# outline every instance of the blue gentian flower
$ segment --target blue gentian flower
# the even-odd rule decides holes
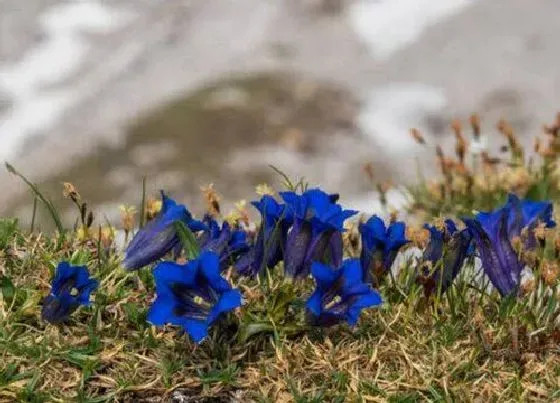
[[[508,235],[510,240],[514,237],[520,235],[522,229],[528,228],[528,235],[524,245],[526,249],[533,249],[536,245],[536,239],[534,234],[534,230],[539,222],[544,223],[546,228],[553,228],[556,224],[552,218],[553,208],[552,203],[526,200],[520,200],[515,194],[509,194],[506,204],[502,209],[509,209],[511,212],[508,219]],[[488,213],[478,213],[482,216]]]
[[[345,321],[353,327],[357,322],[362,309],[380,305],[382,301],[380,295],[367,284],[362,282],[362,271],[359,259],[349,259],[344,261],[340,269],[334,269],[329,266],[316,262],[312,263],[311,273],[316,282],[316,289],[306,303],[309,321],[314,325],[328,327]]]
[[[154,270],[157,297],[148,311],[148,321],[157,326],[168,324],[181,326],[192,338],[196,343],[200,343],[207,335],[208,329],[221,315],[234,309],[241,305],[241,295],[239,291],[231,287],[228,281],[220,275],[219,257],[214,253],[205,251],[198,258],[182,265],[171,262],[160,262]]]
[[[482,263],[483,268],[493,285],[502,296],[508,296],[517,291],[520,284],[521,272],[524,267],[512,245],[512,241],[515,237],[519,237],[524,228],[528,228],[528,236],[525,248],[530,249],[535,246],[534,229],[539,221],[543,222],[548,228],[556,225],[552,218],[552,204],[548,202],[534,202],[526,200],[521,200],[514,195],[510,195],[505,205],[501,208],[492,212],[479,212],[474,219],[464,219],[465,223],[473,235]]]
[[[378,285],[384,275],[389,272],[394,261],[400,249],[410,241],[406,239],[405,231],[406,229],[404,222],[395,222],[390,224],[388,229],[382,219],[374,214],[366,223],[360,224],[359,231],[361,235],[362,245],[362,249],[360,259],[363,272],[363,281]]]
[[[444,223],[445,227],[443,231],[439,230],[436,226],[425,224],[424,226],[430,233],[430,241],[424,251],[423,256],[423,260],[427,260],[432,262],[436,262],[441,259],[443,254],[443,250],[444,242],[448,242],[451,238],[457,231],[457,228],[453,220],[447,218]]]
[[[228,268],[230,264],[234,264],[242,254],[249,250],[249,246],[247,242],[247,235],[245,231],[239,228],[232,228],[230,224],[226,221],[223,222],[221,227],[210,215],[206,215],[203,220],[206,228],[199,239],[199,243],[201,250],[214,252],[220,257],[220,266],[222,271]]]
[[[54,278],[52,282],[51,293],[43,300],[42,315],[43,320],[52,323],[59,323],[65,320],[81,305],[88,306],[91,292],[95,290],[99,285],[98,281],[89,277],[89,273],[87,267],[83,266],[73,266],[66,262],[62,262],[57,266]]]
[[[294,223],[288,235],[284,260],[285,275],[289,278],[303,278],[309,274],[312,262],[317,261],[325,262],[327,259],[333,266],[337,267],[341,264],[342,254],[342,239],[341,234],[344,230],[343,225],[344,221],[358,212],[350,210],[344,210],[336,201],[339,195],[330,195],[319,189],[310,189],[299,195],[294,192],[285,192],[279,193],[287,205],[289,210],[294,217]]]
[[[259,273],[265,268],[274,268],[284,257],[284,253],[288,230],[292,224],[294,215],[290,213],[284,204],[280,204],[272,197],[268,195],[264,195],[260,200],[251,204],[261,213],[261,224],[254,244],[250,250],[236,262],[235,267],[240,274],[253,277]]]
[[[158,260],[174,249],[180,247],[180,241],[174,224],[179,221],[184,223],[191,231],[196,232],[203,230],[207,227],[201,222],[193,219],[191,214],[184,205],[177,204],[175,201],[168,197],[161,190],[162,202],[162,209],[158,215],[137,232],[127,247],[125,259],[122,265],[128,270],[136,270]]]
[[[449,288],[460,271],[466,258],[471,255],[475,250],[471,248],[472,242],[472,236],[470,230],[466,229],[458,231],[455,223],[451,220],[447,219],[445,222],[445,228],[442,232],[434,226],[424,225],[430,232],[430,240],[423,254],[423,262],[430,262],[432,266],[436,270],[430,270],[424,269],[422,280],[424,286],[424,290],[426,297],[432,294],[439,288],[442,294]]]

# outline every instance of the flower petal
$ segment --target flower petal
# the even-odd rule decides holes
[[[241,294],[238,289],[233,289],[222,294],[220,298],[216,304],[212,309],[208,318],[208,325],[212,324],[221,314],[228,312],[237,308],[241,306],[242,301]]]

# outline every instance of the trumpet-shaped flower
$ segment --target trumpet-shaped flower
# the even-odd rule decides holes
[[[182,265],[171,262],[161,262],[154,270],[157,296],[148,313],[148,321],[155,325],[160,326],[170,324],[181,326],[192,338],[195,342],[200,343],[207,335],[208,329],[221,315],[234,309],[241,305],[241,295],[239,291],[232,288],[227,280],[221,277],[219,258],[214,252],[205,251],[198,258]]]
[[[362,309],[380,305],[382,301],[380,295],[367,284],[362,282],[362,271],[359,259],[349,259],[343,262],[342,266],[338,269],[316,262],[312,264],[311,273],[316,282],[316,289],[306,303],[309,321],[315,325],[328,327],[345,321],[353,327],[357,322]]]
[[[439,288],[442,294],[449,288],[461,269],[465,260],[474,250],[470,247],[472,244],[472,237],[471,232],[467,229],[458,231],[455,223],[451,220],[446,220],[444,230],[442,231],[433,226],[428,225],[424,226],[430,231],[430,240],[423,254],[423,262],[429,262],[435,270],[425,270],[423,274],[425,276],[422,280],[424,287],[425,294],[430,295]]]
[[[518,199],[515,195],[510,195],[505,205],[496,211],[478,213],[474,219],[464,219],[465,223],[473,235],[482,263],[483,268],[492,283],[502,296],[507,296],[517,291],[520,284],[521,272],[524,266],[512,245],[512,240],[520,235],[523,228],[528,228],[528,236],[525,248],[531,248],[535,247],[534,238],[534,229],[538,222],[542,221],[548,227],[555,226],[552,216],[552,204],[548,202],[535,202]]]
[[[362,267],[364,281],[376,284],[378,284],[383,276],[390,270],[400,248],[410,241],[406,239],[405,232],[406,228],[404,222],[395,222],[390,224],[388,229],[382,219],[374,214],[366,223],[360,224],[359,231],[361,235],[362,245],[362,249],[360,259]]]
[[[136,270],[158,260],[174,249],[180,246],[180,240],[175,227],[175,223],[182,222],[194,233],[203,230],[207,227],[201,222],[193,219],[192,216],[185,206],[178,204],[170,198],[162,191],[162,208],[159,214],[136,233],[127,248],[125,259],[122,265],[128,270]]]
[[[284,257],[284,252],[288,230],[293,221],[293,217],[289,212],[284,204],[280,204],[272,197],[268,195],[264,195],[260,200],[251,204],[261,213],[261,222],[255,242],[247,253],[239,259],[235,265],[236,269],[240,274],[253,277],[266,268],[274,268]]]
[[[221,269],[225,270],[230,264],[234,264],[242,254],[249,250],[249,246],[247,242],[247,236],[246,232],[238,228],[232,228],[230,224],[226,221],[223,222],[221,227],[211,216],[206,215],[203,221],[207,228],[199,239],[201,250],[214,252],[219,256]]]
[[[345,210],[337,203],[338,195],[330,195],[319,189],[311,189],[298,196],[295,192],[284,192],[280,194],[286,203],[290,212],[294,217],[294,223],[288,235],[284,260],[285,275],[289,278],[303,278],[309,274],[312,262],[316,261],[323,262],[329,261],[333,266],[337,267],[341,264],[342,254],[342,239],[341,234],[344,230],[343,225],[344,221],[358,212],[350,210]]]
[[[54,278],[52,283],[51,292],[43,301],[42,314],[43,320],[52,323],[59,323],[65,320],[81,305],[89,306],[90,293],[98,287],[98,281],[89,277],[89,273],[86,266],[73,266],[66,262],[62,262],[57,266]]]

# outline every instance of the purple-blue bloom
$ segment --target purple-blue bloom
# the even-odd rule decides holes
[[[201,250],[214,252],[219,256],[220,262],[220,266],[222,271],[228,268],[230,264],[235,264],[241,255],[249,250],[249,246],[247,242],[247,235],[245,231],[239,228],[232,228],[230,224],[226,221],[223,222],[221,227],[211,216],[207,215],[202,219],[206,227],[199,239],[199,243]]]
[[[284,192],[280,193],[294,219],[294,223],[288,235],[284,260],[285,275],[289,278],[303,278],[309,274],[312,262],[316,261],[323,262],[327,260],[337,268],[342,262],[342,238],[341,234],[344,230],[343,224],[346,219],[358,213],[352,210],[345,210],[337,203],[338,195],[330,195],[319,189],[310,189],[299,195],[294,192]]]
[[[501,208],[492,212],[479,212],[474,219],[464,219],[465,223],[473,235],[482,263],[483,268],[492,283],[502,296],[507,296],[517,291],[520,284],[521,272],[524,266],[520,260],[512,245],[513,238],[520,236],[522,229],[528,228],[528,237],[524,248],[532,249],[536,246],[534,230],[539,221],[544,223],[548,228],[554,227],[555,223],[552,219],[552,204],[548,202],[535,202],[527,200],[520,200],[516,195],[509,195],[506,204]]]
[[[57,266],[51,289],[51,293],[43,300],[42,315],[43,320],[52,323],[59,323],[65,320],[81,305],[88,306],[91,292],[95,290],[99,285],[98,281],[89,277],[89,273],[87,267],[83,266],[73,266],[66,262],[62,262]]]
[[[264,195],[260,200],[251,203],[261,214],[261,224],[255,242],[246,254],[239,259],[235,265],[238,272],[243,275],[253,277],[266,268],[274,268],[284,257],[284,253],[287,235],[289,229],[293,221],[293,215],[287,210],[286,205],[278,203],[274,198],[268,195]]]
[[[366,223],[360,224],[359,231],[361,235],[362,245],[362,249],[360,259],[363,272],[363,281],[371,283],[378,284],[383,276],[389,272],[399,250],[410,241],[406,239],[405,231],[406,229],[404,222],[395,222],[390,224],[388,229],[382,219],[374,214]]]
[[[311,273],[316,282],[316,289],[306,303],[309,322],[314,325],[328,327],[345,321],[353,327],[357,322],[362,309],[380,305],[382,301],[380,295],[367,284],[362,281],[362,271],[359,259],[349,259],[344,261],[341,267],[337,269],[317,262],[312,263]]]
[[[433,226],[425,224],[425,226],[430,232],[430,240],[423,254],[423,262],[430,262],[436,270],[424,270],[423,275],[427,277],[423,279],[424,290],[426,295],[430,295],[438,289],[443,293],[449,288],[462,267],[465,259],[473,253],[471,232],[467,229],[458,231],[455,223],[451,220],[447,219],[445,222],[445,229],[442,231]]]
[[[203,230],[207,227],[201,222],[193,219],[191,214],[184,205],[177,204],[175,201],[168,197],[161,190],[162,202],[162,209],[158,215],[137,232],[127,247],[125,259],[122,265],[128,270],[136,270],[156,261],[164,256],[172,250],[180,246],[180,240],[174,224],[177,222],[183,222],[191,231],[196,232]]]
[[[233,289],[227,280],[221,276],[219,258],[215,253],[207,251],[202,253],[198,258],[182,265],[171,262],[160,262],[154,270],[157,296],[148,313],[148,321],[157,326],[168,324],[181,326],[192,338],[196,343],[200,343],[208,334],[208,328],[223,314],[233,310],[241,305],[241,294],[237,289]]]

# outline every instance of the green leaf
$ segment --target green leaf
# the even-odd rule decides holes
[[[194,235],[190,229],[181,221],[174,222],[174,225],[181,242],[183,245],[187,258],[190,260],[196,259],[200,253],[200,249],[197,241]]]
[[[547,183],[543,180],[540,181],[536,183],[535,183],[530,187],[525,196],[528,199],[536,201],[542,200],[546,200],[548,195],[548,187]]]
[[[9,278],[5,276],[1,276],[0,279],[0,288],[2,292],[2,295],[7,305],[11,305],[14,297],[15,297],[15,288],[12,282]]]
[[[243,342],[247,341],[248,339],[257,334],[264,333],[272,333],[275,328],[271,322],[261,322],[259,323],[251,323],[244,327],[240,333],[240,340]]]

